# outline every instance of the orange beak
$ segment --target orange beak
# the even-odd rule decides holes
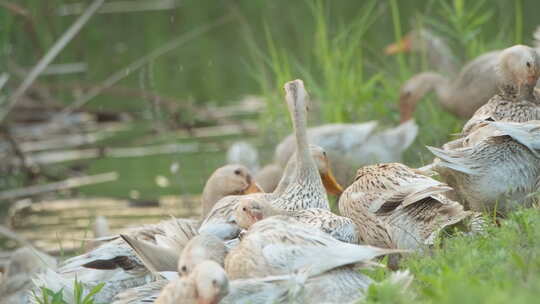
[[[253,181],[249,186],[249,187],[245,189],[242,193],[242,194],[246,194],[257,193],[263,192],[263,190]]]
[[[339,195],[343,192],[343,188],[342,187],[336,180],[329,166],[328,167],[328,171],[325,173],[321,174],[321,178],[324,186],[328,193],[334,195],[338,196]]]
[[[395,43],[388,45],[384,50],[386,55],[393,55],[398,53],[407,52],[411,50],[411,38],[407,35],[401,40]]]

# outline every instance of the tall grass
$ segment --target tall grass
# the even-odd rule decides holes
[[[380,13],[377,9],[377,2],[372,0],[366,2],[352,23],[346,25],[333,22],[328,12],[329,8],[325,2],[321,1],[308,2],[309,14],[310,21],[313,25],[313,31],[306,34],[312,36],[305,40],[311,42],[305,49],[309,51],[296,56],[286,50],[279,38],[266,31],[267,41],[265,47],[256,48],[256,75],[261,88],[268,98],[268,111],[264,117],[264,121],[275,122],[284,117],[288,120],[286,109],[281,100],[281,87],[285,81],[295,78],[300,78],[304,79],[315,102],[314,107],[318,109],[320,114],[319,120],[326,122],[347,122],[365,120],[376,111],[382,108],[381,104],[371,102],[377,98],[377,88],[382,81],[382,75],[378,73],[368,73],[366,64],[365,47],[365,35],[371,27]]]

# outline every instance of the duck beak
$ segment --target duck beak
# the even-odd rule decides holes
[[[325,173],[321,175],[322,181],[324,186],[328,193],[338,196],[339,195],[343,192],[343,188],[342,187],[336,180],[330,169],[327,169],[329,170]]]
[[[409,36],[405,36],[403,39],[395,43],[391,44],[386,47],[384,51],[386,55],[393,55],[399,53],[407,52],[411,50],[411,40]]]
[[[242,193],[242,194],[246,195],[244,194],[259,193],[264,191],[258,186],[256,182],[252,181],[248,188],[245,189]]]

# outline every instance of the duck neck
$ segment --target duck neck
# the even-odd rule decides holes
[[[293,155],[288,161],[281,178],[278,184],[273,193],[275,195],[281,195],[287,188],[291,181],[295,178],[296,166],[296,155]]]
[[[295,180],[304,179],[308,176],[318,176],[316,165],[310,151],[307,135],[307,129],[306,104],[305,99],[298,95],[297,100],[291,112],[296,142],[296,169]]]
[[[423,72],[412,77],[404,86],[413,86],[416,88],[416,92],[410,92],[414,96],[412,99],[406,98],[401,99],[400,102],[401,122],[407,121],[413,117],[413,114],[419,101],[423,99],[423,97],[431,91],[434,90],[437,96],[438,101],[444,108],[451,109],[456,106],[453,105],[449,97],[449,79],[440,74],[433,72]]]
[[[310,150],[307,137],[307,124],[306,93],[301,82],[296,82],[297,89],[290,88],[296,84],[288,83],[289,89],[287,99],[290,113],[292,117],[296,144],[296,168],[293,179],[286,189],[275,202],[274,206],[291,210],[310,207],[315,208],[322,208],[329,209],[328,205],[328,201],[324,187],[316,165]]]
[[[309,151],[309,146],[307,136],[307,122],[305,112],[305,104],[302,103],[294,108],[293,126],[295,131],[296,145],[297,148],[296,153],[296,160],[298,169],[303,170],[307,168],[314,167],[314,162]],[[299,106],[302,107],[300,110]]]

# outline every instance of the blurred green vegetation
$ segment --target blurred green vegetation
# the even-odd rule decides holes
[[[89,67],[87,73],[64,76],[44,76],[42,82],[99,82],[138,58],[176,37],[230,14],[232,17],[229,22],[195,39],[153,62],[148,68],[152,76],[151,88],[165,95],[198,102],[223,102],[236,100],[244,94],[261,93],[254,67],[265,59],[253,54],[256,46],[268,60],[271,52],[279,52],[292,65],[301,64],[307,72],[324,72],[321,78],[327,82],[337,81],[332,73],[340,77],[342,65],[336,65],[335,60],[366,66],[365,78],[359,77],[356,82],[360,86],[374,74],[383,71],[391,77],[408,75],[393,74],[399,66],[394,58],[383,56],[381,50],[389,43],[426,19],[437,23],[437,32],[450,39],[454,49],[463,61],[488,49],[509,45],[516,41],[528,42],[536,23],[535,14],[540,8],[540,3],[534,0],[512,1],[496,0],[490,1],[438,0],[394,1],[267,1],[183,0],[178,8],[169,10],[100,14],[95,15],[76,38],[61,53],[54,63],[87,62]],[[76,16],[56,16],[56,10],[64,4],[81,3],[81,0],[21,0],[12,2],[27,10],[36,35],[28,28],[26,19],[12,13],[4,8],[0,10],[2,64],[12,61],[24,67],[31,67],[74,20]],[[139,111],[147,104],[137,100],[100,96],[88,106]],[[134,88],[141,85],[138,72],[125,71],[132,74],[121,83]],[[325,89],[326,97],[343,94]],[[58,96],[68,104],[73,96]],[[330,120],[341,119],[339,115],[329,115]],[[396,20],[400,22],[397,34],[394,28]],[[520,14],[514,13],[515,8],[523,8]],[[515,24],[515,16],[520,16],[519,25]],[[300,76],[294,69],[291,76]],[[320,86],[329,84],[321,81]]]
[[[154,91],[160,95],[174,98],[182,105],[208,106],[229,104],[247,94],[265,95],[268,107],[260,118],[261,136],[249,140],[269,150],[291,129],[282,99],[282,84],[293,78],[304,78],[318,110],[312,116],[312,124],[335,122],[358,122],[375,119],[387,126],[396,125],[399,119],[396,104],[400,84],[416,72],[435,68],[429,66],[422,54],[383,55],[384,46],[398,40],[413,28],[424,26],[446,39],[461,64],[488,50],[506,47],[518,42],[528,43],[537,24],[536,12],[540,11],[540,2],[533,0],[494,0],[466,1],[462,0],[366,1],[323,1],[183,0],[176,9],[136,12],[96,14],[80,33],[61,53],[54,63],[86,62],[89,68],[85,73],[39,77],[38,83],[51,86],[96,85],[117,71],[124,71],[128,77],[119,82],[119,86]],[[162,194],[193,193],[201,191],[205,177],[224,161],[223,152],[148,157],[133,159],[103,159],[87,162],[88,172],[119,171],[121,179],[117,182],[81,188],[84,194],[125,196],[134,190],[143,196],[154,197]],[[64,5],[91,2],[79,0],[7,0],[28,12],[24,17],[4,7],[0,8],[0,64],[5,71],[12,63],[25,68],[31,68],[77,16],[58,16],[58,9]],[[429,95],[420,105],[416,115],[420,130],[418,138],[405,157],[405,162],[413,167],[433,159],[423,146],[442,144],[461,127],[462,122],[441,110]],[[150,143],[140,138],[151,138],[153,130],[150,126],[153,117],[150,102],[142,97],[125,97],[102,94],[85,105],[83,109],[130,112],[134,116],[138,127],[123,136],[124,140],[109,140],[105,144],[109,146],[132,146]],[[122,70],[130,63],[178,37],[216,21],[227,15],[227,22],[195,38],[137,70]],[[56,100],[67,105],[76,100],[79,90],[54,90]],[[159,189],[154,180],[160,175],[171,179],[170,187]],[[181,176],[172,174],[168,169],[174,161],[180,163]],[[189,122],[193,116],[183,112],[179,119]]]

